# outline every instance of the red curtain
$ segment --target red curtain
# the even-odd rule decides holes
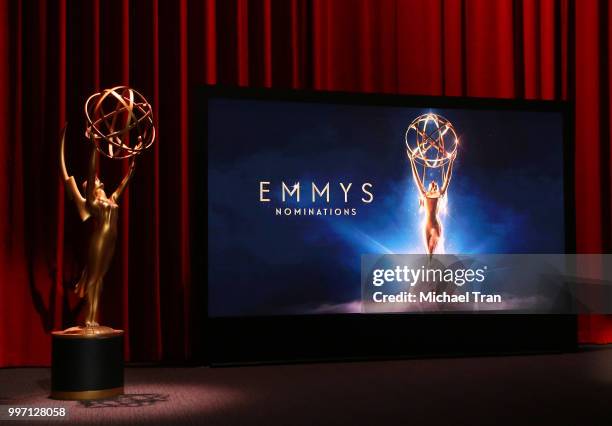
[[[194,120],[189,107],[191,86],[204,83],[255,86],[459,96],[574,100],[576,105],[576,190],[577,244],[578,252],[609,252],[612,247],[610,141],[610,62],[612,9],[607,1],[533,0],[176,0],[40,0],[32,2],[0,1],[0,366],[49,364],[50,358],[50,330],[72,325],[79,317],[82,305],[70,289],[79,276],[87,230],[66,198],[58,174],[58,135],[65,122],[69,122],[69,169],[83,179],[87,146],[82,137],[84,122],[82,107],[88,95],[99,89],[126,83],[141,91],[153,104],[159,138],[152,151],[140,157],[136,175],[121,205],[120,241],[103,293],[102,322],[127,331],[126,356],[133,361],[185,361],[195,358],[199,349],[198,319],[204,283],[191,282],[190,235],[194,218],[190,210],[192,182],[204,173],[203,166],[190,160],[189,130]],[[612,319],[600,315],[580,318],[581,342],[612,342]],[[108,161],[102,164],[102,179],[112,188],[127,165]]]

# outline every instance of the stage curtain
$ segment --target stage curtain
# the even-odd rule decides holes
[[[205,283],[192,280],[192,270],[207,267],[194,262],[190,248],[194,225],[205,217],[193,217],[193,180],[204,178],[204,159],[191,159],[194,141],[188,135],[195,120],[189,103],[192,86],[202,83],[247,86],[438,95],[537,99],[567,99],[575,101],[577,251],[582,253],[611,251],[610,50],[612,11],[607,1],[533,0],[181,0],[43,0],[24,2],[0,1],[0,366],[49,364],[50,358],[50,331],[72,325],[82,314],[82,304],[71,291],[83,264],[87,225],[81,223],[65,194],[58,172],[58,141],[61,128],[68,122],[68,162],[71,173],[84,180],[87,142],[83,140],[83,105],[88,95],[101,88],[127,83],[142,92],[153,105],[159,141],[139,159],[135,176],[121,205],[120,235],[115,258],[104,287],[101,317],[104,324],[126,330],[127,360],[181,362],[197,360],[202,349],[198,323]],[[580,317],[581,342],[612,342],[612,321],[609,317]],[[106,161],[101,164],[102,180],[112,189],[126,170],[126,163]]]

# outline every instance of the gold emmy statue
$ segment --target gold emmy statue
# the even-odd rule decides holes
[[[87,314],[84,326],[71,327],[65,330],[52,332],[51,397],[56,399],[83,400],[109,398],[123,394],[123,345],[124,331],[98,325],[98,308],[104,277],[110,267],[116,245],[120,199],[134,173],[136,157],[154,144],[155,134],[151,106],[141,94],[130,88],[122,86],[104,90],[89,97],[85,105],[86,124],[85,136],[90,146],[87,180],[83,184],[83,197],[74,177],[68,174],[64,153],[66,133],[64,128],[60,146],[60,167],[68,195],[75,203],[81,220],[92,222],[93,229],[86,254],[86,264],[74,291],[82,298],[86,297]],[[113,193],[109,197],[98,175],[100,153],[108,159],[129,159],[129,170]]]
[[[415,118],[406,130],[405,139],[407,153],[411,166],[412,176],[419,193],[419,202],[425,213],[422,227],[425,248],[430,259],[436,251],[444,253],[443,225],[439,213],[446,212],[447,191],[451,180],[453,167],[457,154],[459,139],[451,122],[438,114],[428,113]],[[436,180],[441,180],[440,186]]]
[[[83,184],[84,197],[79,189],[73,176],[69,176],[66,166],[64,152],[66,128],[63,133],[60,148],[60,166],[68,195],[74,201],[82,221],[92,220],[93,230],[89,242],[86,265],[74,290],[81,298],[86,297],[87,303],[85,327],[72,327],[62,333],[67,334],[93,335],[111,333],[116,330],[98,325],[98,308],[104,277],[110,266],[114,254],[118,224],[120,199],[135,170],[135,158],[154,144],[155,134],[151,106],[142,95],[133,89],[123,86],[119,86],[94,94],[86,101],[85,112],[87,123],[85,135],[90,144],[90,154],[87,179]],[[98,162],[100,154],[110,159],[130,159],[129,170],[113,193],[108,197],[103,184],[97,175],[99,166]]]

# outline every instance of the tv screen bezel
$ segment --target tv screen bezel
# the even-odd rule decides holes
[[[557,112],[563,115],[563,163],[564,185],[565,253],[575,253],[573,107],[569,101],[429,96],[390,94],[212,86],[198,86],[192,99],[193,133],[198,139],[192,146],[192,180],[195,184],[195,201],[192,213],[196,218],[207,217],[207,227],[198,219],[192,243],[194,258],[193,279],[199,289],[194,295],[202,315],[200,323],[201,351],[204,363],[212,365],[275,362],[395,358],[414,356],[449,355],[574,350],[577,346],[577,316],[568,314],[543,315],[539,314],[416,314],[412,313],[291,315],[228,317],[208,317],[208,274],[204,275],[208,249],[208,211],[204,212],[208,207],[208,181],[200,175],[201,163],[208,155],[208,100],[212,98],[240,99],[416,108],[442,108],[446,109]]]

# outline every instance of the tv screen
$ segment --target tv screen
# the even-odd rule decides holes
[[[364,302],[362,259],[365,255],[413,254],[429,260],[448,255],[565,253],[567,237],[566,229],[564,163],[564,114],[561,108],[521,107],[502,103],[493,108],[489,104],[425,99],[365,97],[359,98],[294,94],[290,96],[226,96],[221,92],[207,97],[208,201],[208,314],[210,318],[346,314],[369,314]],[[409,305],[389,304],[375,312],[411,312]],[[511,305],[500,303],[495,308],[502,311]],[[449,305],[436,304],[438,311]]]
[[[574,249],[573,179],[570,107],[564,102],[501,100],[211,87],[197,91],[196,170],[205,154],[208,162],[206,180],[194,175],[199,198],[197,215],[201,217],[206,204],[207,228],[197,230],[194,241],[199,266],[193,275],[206,283],[207,311],[203,313],[203,342],[210,364],[321,359],[364,359],[427,355],[564,350],[576,348],[576,317],[559,274]]]

